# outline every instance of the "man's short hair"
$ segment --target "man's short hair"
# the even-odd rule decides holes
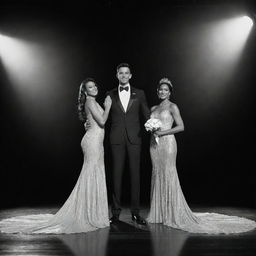
[[[131,69],[129,64],[127,63],[121,63],[117,66],[116,70],[117,68],[117,73],[121,67],[125,67],[129,68],[129,69],[131,73]]]

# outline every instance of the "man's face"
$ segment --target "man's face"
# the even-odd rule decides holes
[[[120,84],[122,85],[126,85],[128,83],[132,76],[130,72],[130,69],[127,67],[123,67],[119,68],[119,69],[117,73],[117,77],[119,81]]]

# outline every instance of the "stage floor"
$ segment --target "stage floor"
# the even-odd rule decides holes
[[[223,235],[191,234],[186,232],[166,227],[160,224],[151,224],[145,227],[136,225],[131,221],[129,210],[126,209],[122,212],[120,224],[88,233],[67,235],[34,235],[12,234],[0,234],[0,255],[24,255],[28,256],[43,255],[45,256],[49,255],[100,256],[142,256],[146,255],[159,256],[185,256],[189,255],[198,256],[214,256],[218,255],[225,256],[229,255],[240,256],[256,256],[256,230],[244,233],[231,235]],[[236,208],[228,208],[192,207],[193,211],[202,212],[214,212],[245,217],[256,220],[256,210],[252,209]],[[0,219],[21,215],[41,213],[55,213],[58,207],[42,207],[38,208],[20,208],[0,210]],[[149,209],[142,209],[141,214],[145,218]]]

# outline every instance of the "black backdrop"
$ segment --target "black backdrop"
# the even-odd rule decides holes
[[[105,92],[118,84],[115,75],[116,66],[121,62],[128,62],[132,67],[133,76],[131,84],[144,90],[150,106],[157,103],[156,92],[156,84],[162,76],[170,77],[174,85],[174,94],[172,100],[179,106],[185,125],[185,132],[176,135],[178,146],[178,155],[177,164],[179,177],[186,199],[190,205],[198,205],[256,207],[254,154],[255,140],[254,118],[255,54],[255,29],[252,30],[241,56],[231,75],[222,80],[224,73],[212,72],[212,65],[204,60],[205,55],[210,54],[201,44],[204,36],[204,25],[216,20],[238,14],[249,6],[229,4],[203,4],[205,1],[192,1],[190,5],[180,0],[173,4],[142,3],[138,6],[135,2],[99,1],[95,4],[78,5],[74,3],[54,5],[45,1],[38,6],[26,1],[22,4],[4,4],[1,9],[1,33],[23,39],[41,46],[44,57],[43,64],[40,68],[40,79],[31,75],[32,84],[43,86],[43,90],[49,90],[48,98],[39,93],[27,98],[29,87],[17,89],[22,92],[22,97],[16,90],[21,84],[13,82],[2,58],[0,63],[1,79],[1,170],[0,183],[1,207],[60,204],[64,202],[73,188],[81,169],[83,159],[80,144],[84,132],[83,125],[77,120],[76,103],[79,84],[86,76],[94,77],[100,86],[99,103],[103,101]],[[144,133],[144,145],[142,154],[141,187],[141,200],[143,205],[149,206],[151,164],[150,164],[148,135]],[[107,184],[111,171],[111,159],[106,135],[105,146]],[[126,173],[123,191],[123,203],[129,203],[129,177]]]

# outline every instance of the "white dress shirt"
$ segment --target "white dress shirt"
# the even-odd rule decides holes
[[[130,84],[128,84],[124,86],[123,87],[128,87],[128,91],[124,90],[123,89],[120,93],[120,87],[122,87],[120,84],[119,83],[118,89],[119,97],[123,107],[126,113],[128,105],[130,98],[131,93]]]

